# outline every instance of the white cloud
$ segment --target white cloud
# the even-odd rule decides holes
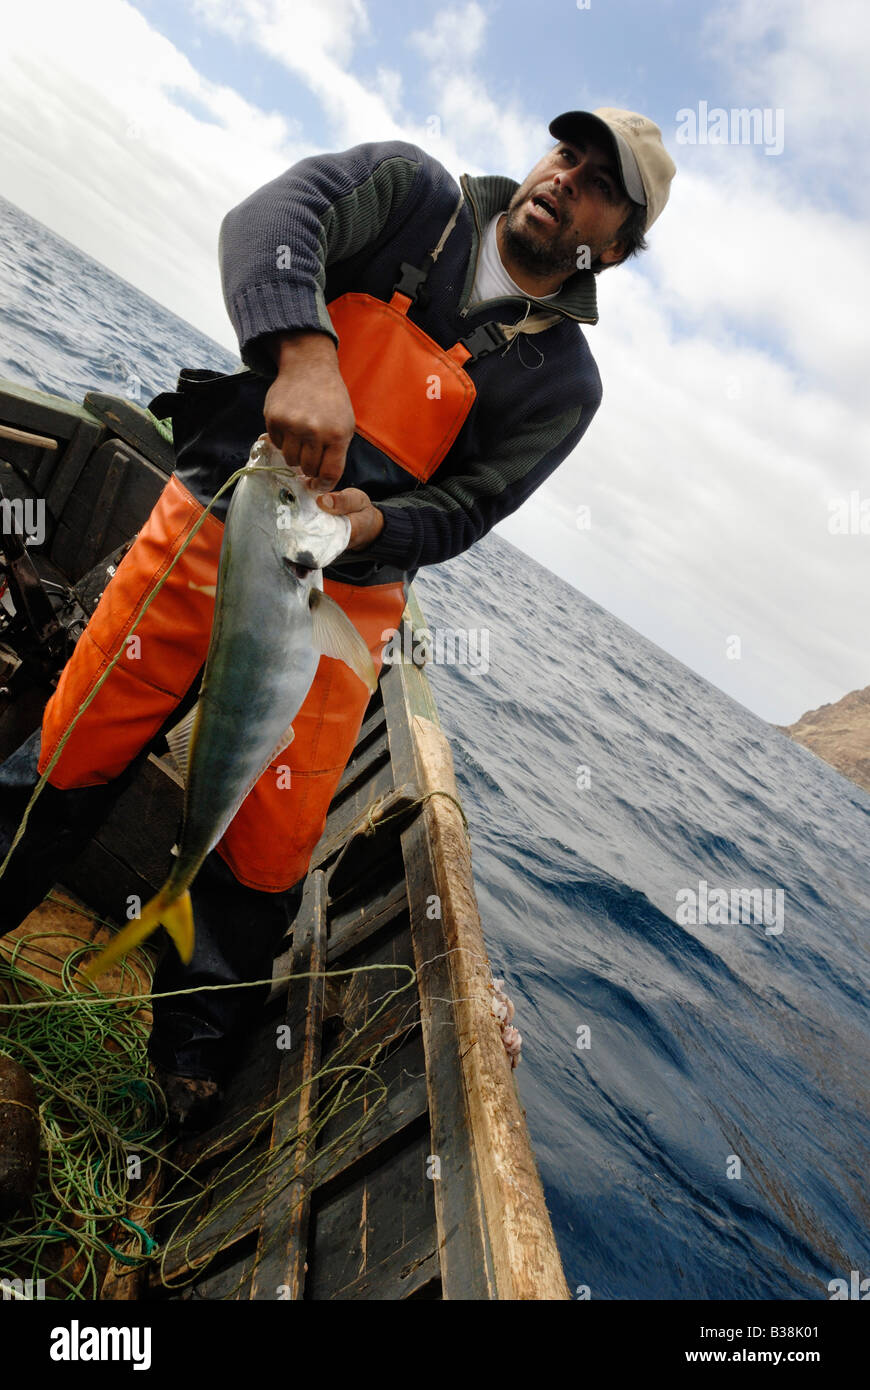
[[[721,9],[709,23],[737,106],[764,104],[785,109],[787,159],[736,146],[671,146],[679,167],[668,209],[650,235],[650,249],[636,268],[607,272],[599,281],[602,323],[587,333],[605,382],[604,407],[574,456],[524,510],[499,530],[753,709],[778,722],[790,722],[805,710],[870,682],[870,536],[829,534],[830,505],[853,490],[870,503],[870,431],[866,415],[866,323],[870,300],[866,225],[833,202],[832,189],[854,193],[868,97],[866,53],[870,28],[848,0],[825,6],[777,1],[762,8],[743,0]],[[576,531],[576,507],[592,506],[593,531]],[[732,633],[742,637],[742,658],[728,661],[724,642]],[[865,191],[846,207],[868,203]]]
[[[828,503],[855,488],[870,496],[863,346],[870,288],[865,259],[866,232],[832,196],[837,184],[853,191],[870,89],[863,76],[868,28],[851,0],[815,6],[800,0],[773,0],[764,7],[736,0],[715,11],[708,31],[736,104],[784,107],[787,151],[777,158],[741,147],[673,147],[679,170],[669,208],[650,234],[651,249],[635,267],[607,272],[599,281],[602,323],[587,333],[605,382],[605,405],[576,454],[502,530],[517,544],[760,713],[783,722],[870,679],[867,652],[870,537],[829,535]],[[282,111],[263,110],[226,84],[213,83],[126,0],[47,1],[7,12],[0,55],[0,153],[3,194],[227,346],[235,345],[221,298],[216,254],[219,223],[226,210],[301,156],[370,139],[403,138],[424,145],[454,173],[501,172],[521,180],[547,146],[545,75],[511,103],[491,79],[490,13],[475,1],[431,10],[406,39],[424,61],[421,89],[410,91],[406,74],[373,50],[372,26],[362,0],[195,0],[201,23],[234,39],[249,75],[262,54],[288,73]],[[320,104],[323,145],[285,114],[302,87]],[[742,661],[726,661],[723,643],[733,633],[743,638]],[[579,533],[573,520],[580,502],[592,507],[593,529]],[[426,124],[430,113],[440,120],[440,138]]]
[[[760,104],[784,110],[789,150],[797,151],[805,172],[812,166],[849,182],[859,207],[870,208],[870,191],[861,175],[860,154],[870,116],[870,27],[865,0],[764,0],[728,0],[712,12],[707,27],[707,38],[735,92],[742,94],[737,106]]]
[[[392,107],[396,92],[395,83],[381,76],[377,91],[347,70],[357,45],[368,31],[368,18],[362,0],[295,0],[289,7],[284,0],[194,0],[194,9],[211,28],[230,37],[241,47],[266,54],[301,80],[318,99],[339,146],[348,146],[370,138],[411,138],[394,117]]]
[[[474,0],[462,6],[447,6],[434,11],[425,28],[415,31],[408,41],[418,50],[429,65],[440,70],[449,70],[456,66],[470,67],[478,58],[485,58],[486,11]]]
[[[363,0],[294,0],[289,6],[285,0],[192,0],[191,11],[212,27],[220,29],[239,44],[268,42],[270,54],[290,67],[303,66],[315,56],[331,58],[338,67],[346,68],[351,61],[357,42],[369,32],[369,20]]]
[[[217,266],[217,230],[227,209],[309,150],[298,144],[298,128],[281,115],[257,110],[231,89],[210,82],[132,6],[120,0],[92,0],[72,6],[61,0],[6,11],[0,53],[0,155],[3,194],[147,293],[231,348],[236,346],[222,301]],[[190,113],[185,102],[205,110],[204,118]]]
[[[859,402],[866,391],[866,321],[857,306],[870,304],[870,269],[866,258],[867,228],[838,210],[817,206],[797,175],[757,151],[733,146],[675,147],[679,170],[666,213],[650,234],[646,264],[660,286],[664,312],[679,314],[691,327],[714,339],[755,337],[781,351],[802,372],[812,389],[822,384]]]
[[[777,722],[789,722],[800,713],[870,679],[865,643],[855,637],[868,631],[870,536],[829,534],[830,501],[859,485],[870,445],[870,425],[826,392],[804,386],[787,367],[752,348],[670,329],[654,286],[627,268],[600,281],[607,309],[591,338],[605,384],[604,403],[577,450],[536,497],[537,512],[525,508],[498,529],[515,543],[528,546],[523,527],[534,525],[535,552],[590,596],[749,706]],[[740,661],[726,658],[726,639],[735,634],[743,640]],[[591,508],[591,530],[577,530],[578,506]]]
[[[477,1],[438,9],[425,28],[414,31],[408,40],[425,61],[427,95],[432,98],[432,112],[441,121],[441,137],[446,146],[462,151],[466,159],[473,158],[481,169],[507,174],[521,180],[552,141],[547,131],[547,123],[532,116],[528,108],[489,93],[485,74],[487,14]],[[454,167],[440,150],[434,151],[449,168]]]

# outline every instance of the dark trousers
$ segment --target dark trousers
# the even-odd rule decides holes
[[[194,956],[188,967],[182,964],[173,945],[167,941],[153,981],[155,994],[208,985],[223,985],[270,977],[274,955],[298,911],[304,880],[282,893],[266,893],[241,885],[214,850],[206,859],[191,888],[195,928]],[[160,735],[116,779],[105,785],[63,791],[46,784],[35,805],[26,830],[0,882],[0,936],[19,925],[84,850],[153,747],[160,744]],[[223,1080],[232,1064],[245,1035],[269,991],[268,986],[209,991],[167,999],[155,998],[153,1028],[148,1050],[152,1059],[162,1070],[185,1076]],[[0,863],[5,857],[38,777],[39,729],[0,765]],[[172,724],[184,713],[182,705],[172,714]]]

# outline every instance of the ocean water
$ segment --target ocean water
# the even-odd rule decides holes
[[[420,574],[415,585],[432,633],[468,634],[468,658],[428,666],[472,832],[477,892],[494,973],[504,975],[525,1045],[516,1075],[570,1288],[594,1299],[826,1299],[831,1278],[870,1277],[868,948],[870,796],[494,533],[464,555]],[[77,399],[92,388],[149,397],[172,384],[181,365],[233,370],[233,356],[0,198],[0,375]],[[765,893],[763,915],[686,911],[704,886],[711,905],[721,890]]]
[[[0,196],[0,377],[80,401],[89,389],[125,395],[145,406],[160,390],[173,389],[180,366],[197,365],[219,371],[234,371],[238,358]]]

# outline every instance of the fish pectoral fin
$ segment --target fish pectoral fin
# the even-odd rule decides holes
[[[313,621],[313,637],[315,646],[325,655],[342,660],[352,669],[372,693],[377,688],[377,675],[370,651],[362,636],[337,603],[320,590],[312,589],[309,602]]]
[[[165,735],[167,743],[180,775],[185,784],[188,779],[189,757],[194,725],[199,709],[198,701],[183,719]]]
[[[192,957],[194,938],[192,907],[189,893],[185,891],[181,896],[169,903],[160,892],[142,908],[141,917],[123,928],[101,953],[88,963],[81,973],[84,978],[94,980],[141,943],[162,924],[169,933],[184,963],[188,963]]]

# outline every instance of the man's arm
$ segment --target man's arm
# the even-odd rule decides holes
[[[355,554],[410,570],[447,560],[471,547],[501,519],[517,509],[545,481],[580,441],[600,402],[600,385],[597,396],[557,417],[526,422],[514,428],[483,461],[467,463],[463,471],[376,503],[375,511],[383,515],[383,524],[372,543],[361,546],[350,545]],[[364,494],[357,489],[347,489],[319,502],[331,502],[335,511],[353,512]]]
[[[219,255],[224,298],[245,365],[270,377],[274,374],[280,337],[303,330],[337,340],[325,303],[326,266],[354,255],[376,241],[392,218],[400,224],[450,179],[444,167],[418,147],[405,141],[368,142],[344,151],[305,158],[248,197],[224,217],[220,230]]]
[[[267,432],[290,466],[299,466],[318,490],[333,489],[342,475],[355,424],[351,401],[337,365],[337,339],[325,302],[326,267],[364,249],[380,236],[392,217],[398,225],[450,178],[441,165],[418,147],[401,141],[360,144],[344,152],[305,158],[229,212],[221,225],[219,253],[225,303],[238,338],[244,364],[274,379],[263,406]]]

